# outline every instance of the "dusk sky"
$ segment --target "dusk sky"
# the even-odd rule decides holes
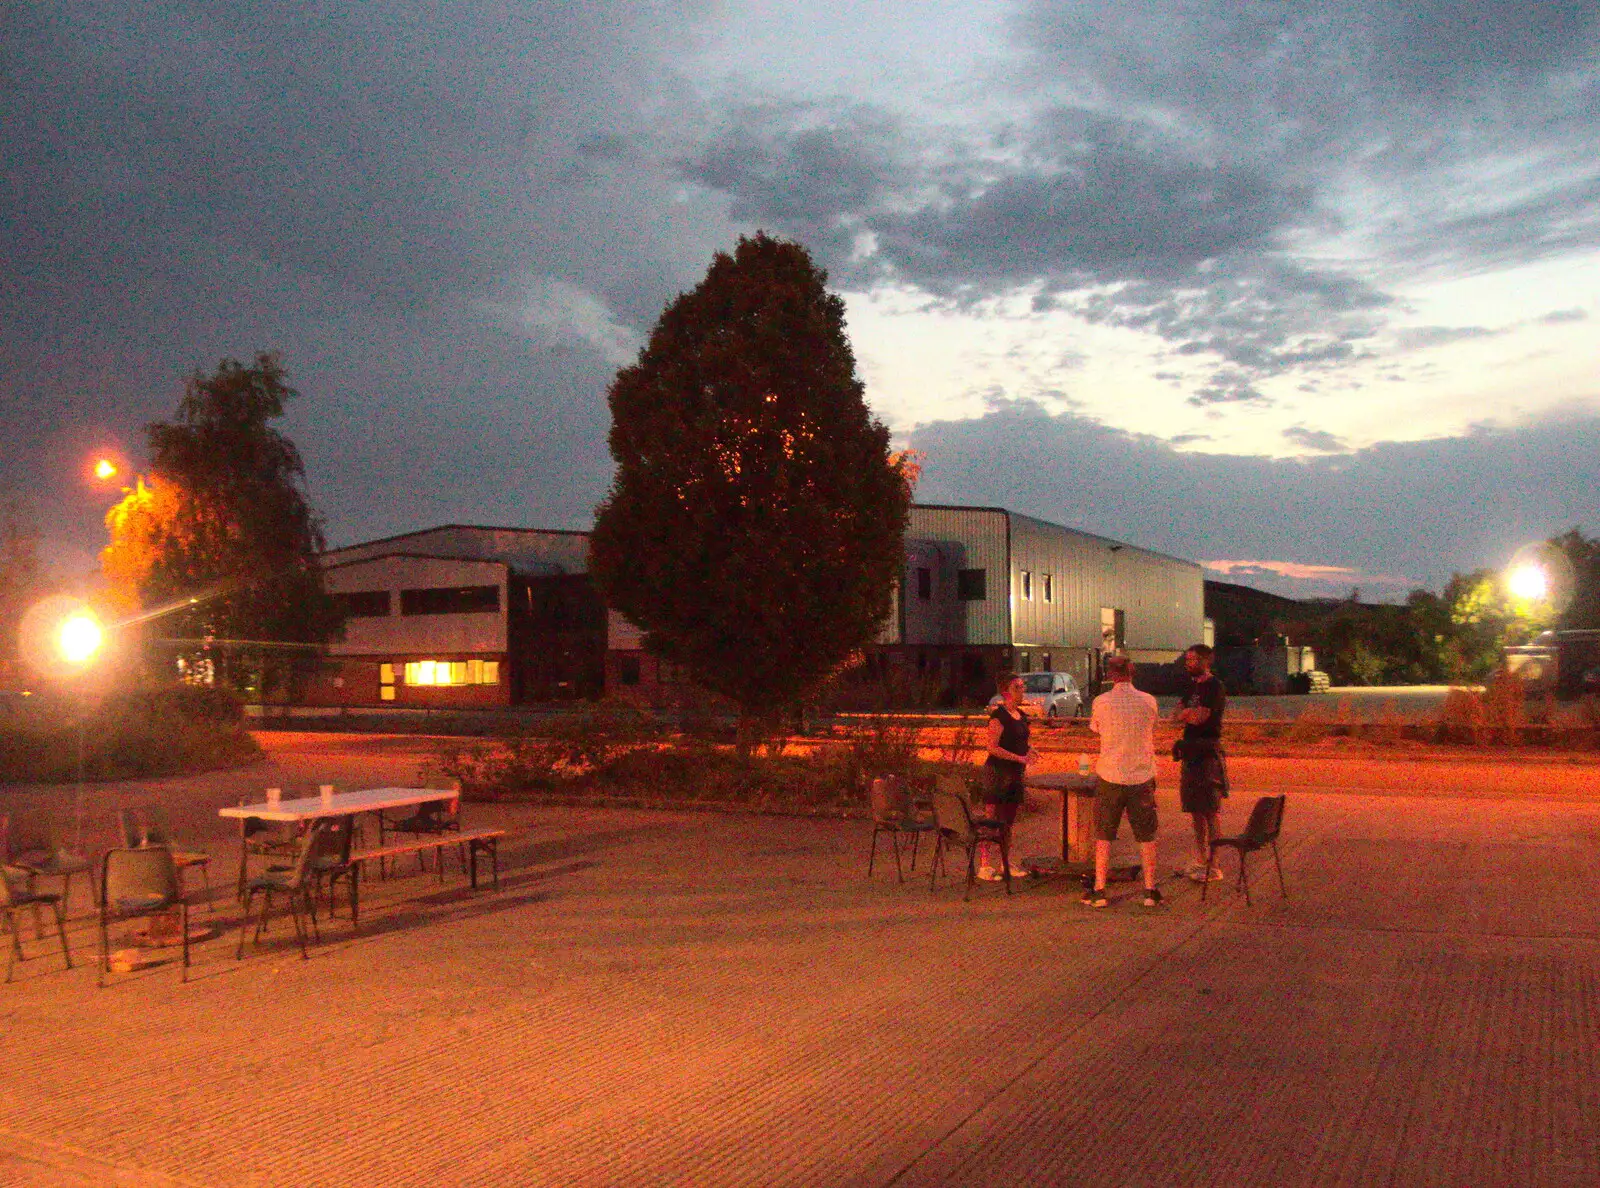
[[[514,3],[34,2],[5,8],[0,76],[0,491],[30,507],[58,570],[91,566],[110,496],[81,481],[90,454],[120,448],[137,467],[144,423],[171,415],[190,372],[274,349],[303,395],[283,426],[305,453],[310,489],[334,545],[450,522],[586,529],[609,480],[605,388],[673,296],[699,281],[713,253],[759,227],[806,244],[847,300],[850,334],[872,406],[902,443],[926,451],[922,501],[999,505],[1212,564],[1216,572],[1288,593],[1400,597],[1575,525],[1600,535],[1600,2],[979,0]]]

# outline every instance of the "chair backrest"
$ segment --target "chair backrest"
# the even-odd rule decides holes
[[[14,896],[20,897],[29,890],[29,873],[19,868],[0,865],[0,907],[14,906]]]
[[[936,777],[935,784],[935,790],[959,797],[970,806],[971,802],[970,782],[959,774],[946,772]]]
[[[170,849],[164,846],[111,849],[105,855],[102,864],[101,903],[113,911],[135,907],[141,910],[152,910],[177,904],[181,897],[179,878]]]
[[[1243,835],[1252,850],[1272,843],[1279,836],[1286,799],[1285,795],[1259,797],[1253,808]]]
[[[143,844],[176,846],[177,842],[172,829],[169,815],[163,806],[151,805],[141,808],[139,814],[143,837]]]
[[[909,818],[910,812],[909,796],[899,781],[892,777],[878,777],[871,782],[869,792],[874,823],[889,825],[903,824]]]
[[[11,861],[22,855],[55,852],[56,840],[50,821],[38,814],[30,814],[22,817],[7,816],[0,828],[4,835],[0,840],[0,858]]]
[[[292,874],[292,887],[301,888],[311,871],[348,864],[351,841],[350,819],[345,816],[313,819],[302,839]]]
[[[142,845],[144,841],[144,833],[137,814],[136,810],[125,808],[117,811],[120,838],[125,848],[136,848]]]
[[[972,840],[975,833],[970,810],[965,798],[952,792],[941,786],[934,791],[932,798],[935,821],[941,832],[964,844]]]

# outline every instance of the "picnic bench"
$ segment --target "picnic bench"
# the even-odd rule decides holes
[[[479,829],[466,831],[453,831],[419,836],[403,842],[386,843],[378,847],[353,853],[349,859],[353,867],[368,861],[396,858],[411,854],[421,855],[431,851],[435,852],[439,878],[443,880],[443,848],[451,846],[465,846],[470,883],[474,891],[478,886],[478,855],[485,852],[491,860],[492,887],[498,891],[498,841],[507,831],[500,829]]]

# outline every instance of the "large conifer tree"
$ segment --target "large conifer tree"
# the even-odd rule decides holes
[[[910,488],[902,466],[889,452],[889,431],[869,414],[845,330],[843,301],[825,290],[826,277],[800,245],[761,235],[741,239],[733,255],[718,253],[702,283],[666,308],[637,362],[619,373],[610,389],[611,448],[617,467],[612,489],[598,511],[591,552],[593,574],[611,605],[644,630],[649,651],[684,667],[695,682],[739,703],[747,722],[801,703],[877,633],[890,610],[892,586],[900,573]]]

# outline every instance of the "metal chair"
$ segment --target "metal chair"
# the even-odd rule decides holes
[[[57,877],[62,879],[63,912],[70,901],[71,877],[78,873],[87,873],[92,897],[98,899],[94,865],[88,858],[70,852],[58,838],[51,823],[43,817],[29,818],[19,822],[6,815],[0,818],[0,862],[21,869],[33,878]],[[35,890],[30,879],[29,891]]]
[[[64,925],[65,917],[62,894],[34,892],[30,887],[31,877],[25,870],[13,867],[0,867],[0,911],[9,939],[7,946],[8,960],[5,982],[12,982],[15,961],[26,959],[21,942],[21,927],[16,914],[17,908],[28,907],[33,909],[36,939],[42,934],[38,913],[40,905],[49,905],[53,910],[62,951],[68,970],[73,967]]]
[[[290,857],[297,853],[300,844],[292,827],[286,827],[284,823],[268,821],[257,817],[240,818],[240,837],[241,853],[236,892],[236,896],[241,903],[245,898],[248,878],[247,865],[250,857],[262,857],[268,859]],[[241,807],[250,802],[241,797]]]
[[[416,836],[437,836],[450,832],[461,832],[459,783],[452,782],[440,788],[441,799],[420,803],[412,815],[396,820],[386,818],[382,812],[378,814],[379,847],[383,846],[384,833],[404,833]],[[436,858],[439,880],[443,881],[443,851],[441,847]],[[419,869],[425,870],[426,864],[424,852],[418,851]],[[463,851],[459,856],[465,870],[466,856]],[[380,877],[384,872],[384,861],[380,858]]]
[[[1283,898],[1288,898],[1277,847],[1286,801],[1286,795],[1260,797],[1255,804],[1244,831],[1236,836],[1215,838],[1210,841],[1209,856],[1213,864],[1218,848],[1234,848],[1238,854],[1239,866],[1236,889],[1243,889],[1248,906],[1251,902],[1248,882],[1246,854],[1271,846]],[[1204,902],[1209,881],[1202,885],[1201,897]]]
[[[303,904],[309,916],[313,935],[320,944],[320,930],[317,924],[314,894],[317,886],[319,869],[326,869],[341,859],[348,866],[350,833],[348,818],[332,817],[314,820],[304,837],[293,867],[272,869],[248,881],[236,959],[243,958],[245,936],[255,895],[262,892],[263,902],[252,943],[257,944],[266,926],[274,893],[284,894],[288,899],[302,958],[308,959],[305,931],[300,912]]]
[[[198,867],[201,874],[208,911],[214,915],[215,909],[210,890],[208,869],[211,858],[207,853],[182,847],[175,837],[165,808],[158,805],[143,805],[121,810],[118,815],[125,847],[138,848],[154,845],[165,845],[171,849],[181,880],[187,870]]]
[[[887,833],[890,837],[895,860],[898,881],[903,884],[904,876],[900,859],[899,836],[909,834],[912,840],[911,870],[915,871],[920,838],[923,834],[937,832],[935,822],[915,819],[909,796],[899,781],[890,776],[873,779],[869,790],[873,819],[873,829],[869,854],[868,878],[873,875],[876,845],[880,834]]]
[[[945,781],[933,793],[933,806],[937,831],[936,846],[930,874],[930,890],[936,890],[936,879],[947,849],[959,846],[965,850],[967,859],[967,877],[964,901],[969,899],[976,880],[976,858],[978,846],[983,843],[998,843],[1001,853],[1003,875],[1007,896],[1012,893],[1009,853],[1009,831],[1003,822],[987,818],[974,818],[966,798],[951,790]]]
[[[181,981],[186,981],[190,963],[189,912],[171,850],[164,845],[134,848],[112,849],[102,859],[99,904],[100,969],[98,983],[103,987],[110,963],[109,925],[112,921],[152,917],[178,910],[182,935]]]

